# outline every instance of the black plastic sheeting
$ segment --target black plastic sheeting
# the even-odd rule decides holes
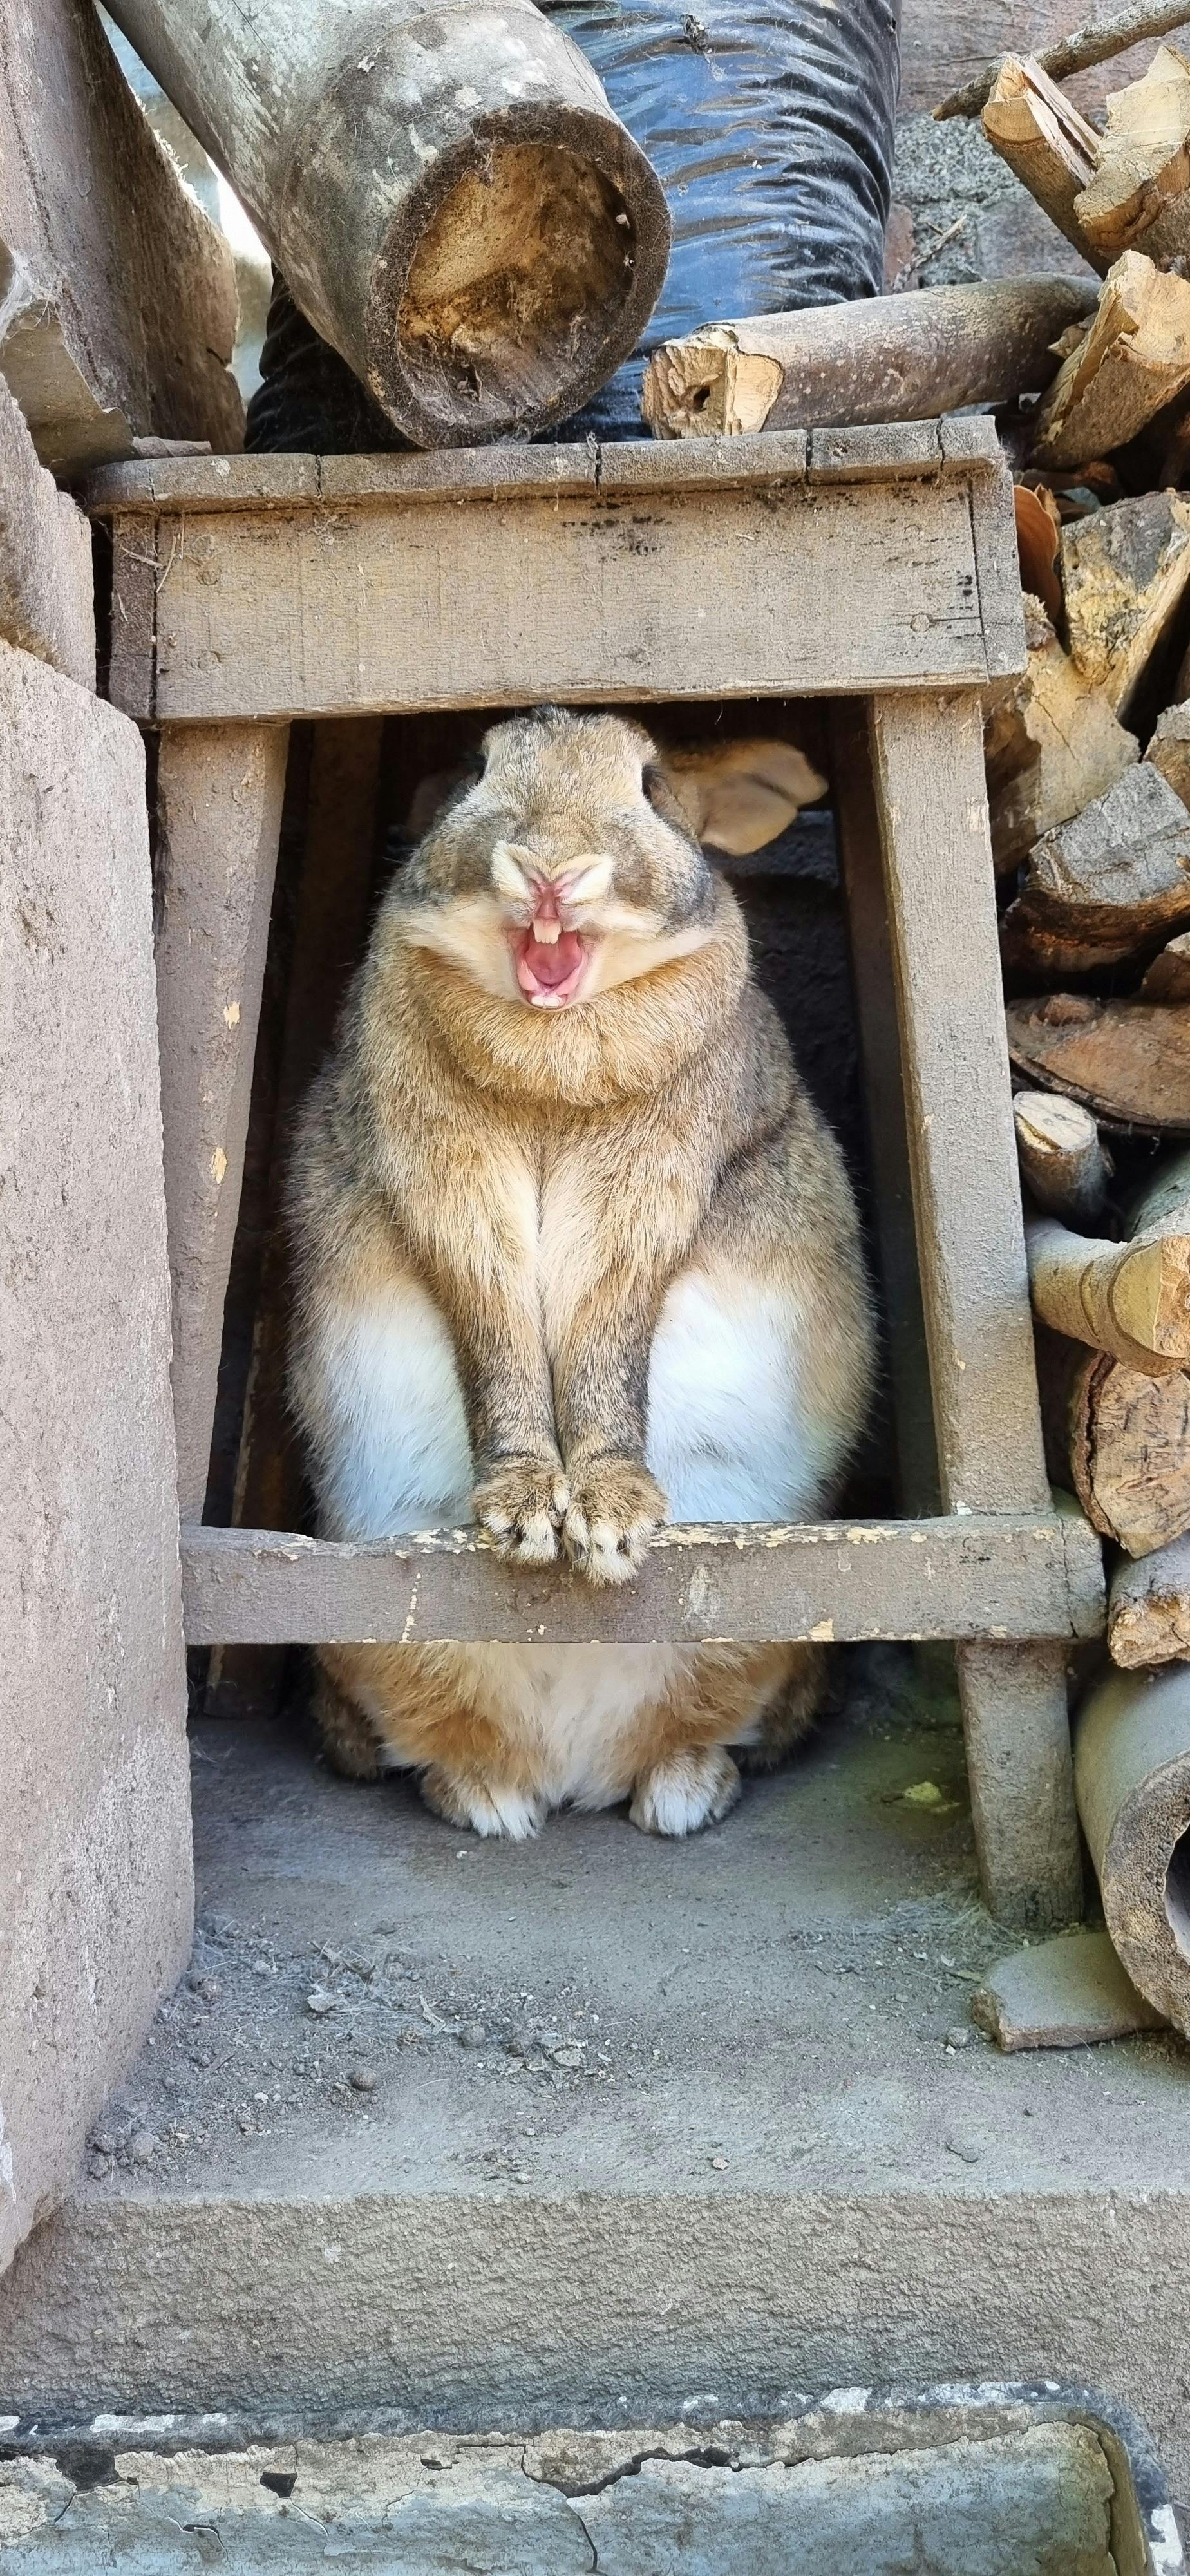
[[[661,343],[710,322],[851,299],[880,291],[889,196],[898,71],[897,8],[891,0],[702,0],[697,14],[682,15],[672,0],[540,0],[587,54],[614,109],[647,154],[663,183],[674,227],[667,281],[639,350],[580,414],[547,438],[640,436],[640,383],[645,357]],[[265,380],[249,406],[247,444],[252,449],[358,452],[406,445],[336,353],[326,348],[278,282],[261,366]]]

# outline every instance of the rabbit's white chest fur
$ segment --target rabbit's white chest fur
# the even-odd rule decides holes
[[[680,1521],[795,1519],[811,1516],[834,1461],[834,1441],[807,1413],[800,1362],[801,1318],[789,1301],[736,1271],[688,1270],[671,1283],[650,1354],[646,1457]],[[334,1439],[322,1521],[327,1534],[355,1540],[466,1522],[473,1464],[462,1394],[449,1331],[430,1295],[407,1276],[364,1310],[339,1308],[322,1323],[320,1359]],[[512,1737],[531,1738],[551,1779],[553,1798],[596,1807],[623,1794],[617,1744],[644,1705],[659,1698],[699,1650],[628,1645],[532,1647],[478,1645],[465,1651],[482,1667],[485,1698]]]

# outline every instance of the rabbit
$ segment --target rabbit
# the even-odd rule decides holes
[[[855,1205],[835,1140],[806,1095],[774,1011],[754,987],[737,899],[709,864],[696,832],[753,828],[714,814],[716,792],[739,799],[739,766],[675,784],[645,729],[617,715],[542,708],[497,724],[484,737],[482,774],[454,791],[385,897],[329,1063],[311,1090],[295,1139],[290,1198],[296,1284],[290,1391],[312,1470],[321,1536],[358,1541],[473,1520],[512,1567],[567,1563],[594,1586],[631,1582],[662,1522],[814,1519],[832,1502],[865,1417],[873,1334]],[[410,1767],[433,1811],[482,1835],[531,1836],[558,1806],[598,1809],[625,1801],[641,1829],[681,1837],[724,1816],[741,1791],[740,1768],[774,1764],[811,1722],[824,1688],[824,1650],[816,1646],[374,1644],[322,1648],[317,1708],[329,1759],[357,1778]]]

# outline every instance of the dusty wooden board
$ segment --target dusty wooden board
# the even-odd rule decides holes
[[[433,1533],[359,1546],[314,1541],[294,1534],[190,1527],[183,1534],[184,1603],[188,1643],[505,1641],[760,1641],[894,1637],[1062,1638],[1102,1634],[1104,1590],[1099,1544],[1077,1516],[963,1515],[918,1523],[734,1524],[666,1529],[652,1541],[640,1581],[623,1589],[599,1592],[565,1569],[509,1570],[473,1531]]]
[[[875,701],[871,713],[873,773],[882,831],[892,950],[897,987],[910,1166],[942,1498],[951,1510],[1012,1510],[1043,1502],[1047,1487],[1031,1333],[1007,1052],[1002,1031],[992,856],[978,702],[925,692]],[[958,1667],[981,1884],[990,1910],[1006,1923],[1048,1925],[1074,1920],[1082,1908],[1063,1655],[1038,1643],[1011,1651],[973,1643],[960,1648]]]
[[[216,1399],[225,1296],[238,1209],[286,762],[285,728],[228,726],[163,732],[158,767],[161,919],[157,943],[157,989],[166,1193],[173,1314],[173,1380],[180,1506],[187,1516],[202,1512]]]
[[[932,681],[971,686],[1022,667],[1024,649],[1006,470],[978,439],[951,443],[930,423],[928,436],[885,429],[727,442],[727,452],[630,442],[615,451],[558,450],[548,470],[533,453],[383,460],[229,459],[145,470],[153,490],[122,469],[95,479],[90,506],[115,516],[112,697],[137,717],[181,721],[356,713],[560,699],[578,702],[899,689]]]

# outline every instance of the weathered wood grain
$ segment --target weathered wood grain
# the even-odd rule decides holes
[[[979,711],[975,701],[924,694],[874,703],[872,731],[900,1019],[909,1147],[942,1498],[952,1512],[1022,1509],[1043,1502],[1047,1489],[1031,1332],[1007,1054],[1002,1034],[994,885]],[[1074,1920],[1082,1908],[1063,1657],[1036,1646],[1019,1655],[960,1649],[959,1675],[981,1878],[989,1908],[1004,1920],[1041,1924]]]
[[[640,1581],[613,1594],[595,1590],[567,1569],[509,1570],[474,1530],[432,1533],[361,1546],[319,1542],[292,1534],[189,1526],[182,1537],[187,1640],[191,1643],[478,1640],[512,1642],[673,1641],[981,1637],[1074,1639],[1103,1632],[1103,1581],[1099,1546],[1082,1520],[1047,1509],[1039,1514],[963,1515],[911,1524],[726,1525],[669,1528],[652,1539]]]
[[[1006,1016],[1011,1057],[1030,1083],[1055,1088],[1082,1102],[1109,1131],[1135,1126],[1173,1135],[1190,1134],[1190,1004],[1142,1000],[1106,1001],[1084,995],[1060,993],[1009,1004]]]
[[[285,459],[215,460],[228,474],[176,464],[151,468],[153,507],[130,510],[127,474],[97,477],[91,506],[114,514],[117,615],[113,621],[112,694],[129,713],[179,722],[525,703],[547,697],[581,702],[897,689],[932,681],[975,685],[1022,667],[1025,638],[1010,530],[1009,477],[981,439],[951,458],[932,423],[927,452],[898,455],[903,433],[837,433],[829,451],[803,437],[670,446],[631,443],[546,470],[534,455],[377,461],[338,460],[362,490],[312,493],[308,459],[297,460],[292,500],[283,504]],[[152,600],[124,581],[123,564],[148,555],[155,568]]]
[[[1125,1669],[1145,1668],[1169,1661],[1190,1661],[1190,1538],[1184,1537],[1136,1562],[1119,1562],[1112,1577],[1109,1599],[1108,1640],[1112,1660]]]
[[[157,988],[168,1229],[174,1328],[173,1376],[180,1507],[188,1518],[201,1513],[208,1469],[227,1280],[240,1194],[254,1052],[284,785],[287,739],[284,728],[245,725],[162,731],[158,773],[160,836],[161,921],[157,947]]]

